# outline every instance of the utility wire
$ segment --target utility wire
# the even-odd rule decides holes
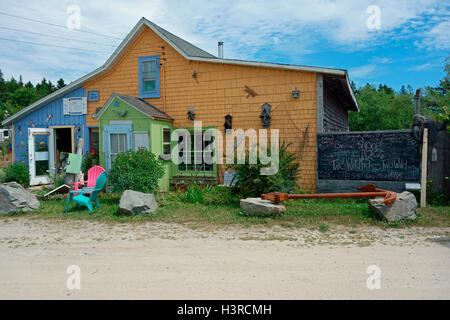
[[[18,40],[14,39],[0,38],[0,40],[7,41],[22,43],[30,44],[35,45],[50,47],[54,47],[68,49],[82,51],[88,52],[103,53],[109,53],[111,52],[104,51],[92,50],[79,48],[62,46],[56,45],[46,44],[34,42]]]
[[[48,25],[61,28],[68,29],[67,26],[52,23],[34,19],[29,18],[10,14],[2,12],[0,12],[0,16],[1,15],[12,17],[19,19],[30,21],[34,22]],[[78,32],[79,32],[101,36],[110,38],[115,39],[122,40],[122,38],[107,35],[90,31],[88,31],[77,29],[71,29]]]
[[[67,38],[53,35],[36,32],[35,32],[24,30],[0,26],[0,29],[15,31],[33,34],[49,37],[59,39],[88,43],[98,45],[108,46],[113,47],[118,47],[115,45],[103,44],[92,41],[83,40],[79,39]]]

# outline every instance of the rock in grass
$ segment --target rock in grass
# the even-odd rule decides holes
[[[149,214],[155,211],[158,207],[157,202],[153,194],[142,193],[130,190],[126,190],[123,194],[120,200],[119,207],[120,212],[124,214],[129,214],[140,213]]]
[[[379,197],[375,198],[368,201],[369,207],[377,213],[380,217],[385,219],[390,222],[393,221],[408,220],[412,220],[416,219],[417,215],[417,201],[415,197],[412,193],[405,191],[405,192],[397,194],[397,199],[391,206],[387,206],[381,202],[385,198]]]
[[[36,196],[24,189],[19,183],[15,182],[10,182],[8,183],[0,184],[0,213],[11,213],[19,211],[30,211],[34,210],[38,208],[40,204]]]
[[[285,206],[279,204],[277,205],[268,200],[263,200],[260,198],[249,198],[245,199],[240,199],[240,207],[246,214],[254,216],[264,216],[279,215],[283,214],[286,210]]]

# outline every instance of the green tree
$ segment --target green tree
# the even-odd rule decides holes
[[[0,107],[6,102],[8,95],[8,87],[5,80],[4,80],[2,71],[0,69]]]
[[[412,124],[414,111],[412,101],[413,96],[408,93],[398,94],[392,89],[385,85],[380,85],[378,90],[372,85],[368,84],[359,89],[356,95],[360,109],[359,113],[353,112],[349,113],[349,124],[350,130],[355,131],[393,130],[398,129],[404,129],[409,128]]]
[[[66,86],[66,85],[63,79],[61,77],[57,82],[57,87],[55,88],[60,89]]]
[[[30,88],[22,87],[24,88],[20,88],[13,93],[10,98],[10,101],[21,109],[29,105],[34,102],[38,99],[38,94],[34,88]]]
[[[11,80],[6,83],[7,84],[8,92],[12,93],[19,89],[20,87],[19,83],[17,81],[13,76],[11,79]]]
[[[440,81],[440,85],[436,87],[425,87],[424,89],[421,106],[422,106],[421,111],[426,115],[435,116],[435,115],[443,112],[443,107],[450,107],[448,92],[449,94],[450,80],[450,56],[446,58],[446,63],[444,67],[444,71],[446,74],[443,80]]]
[[[410,128],[413,122],[414,108],[413,99],[415,94],[414,90],[410,85],[402,86],[398,94],[391,88],[384,84],[379,84],[378,89],[373,85],[368,84],[354,91],[360,108],[360,113],[353,112],[349,113],[349,124],[350,130],[355,131],[389,130],[406,129]],[[444,69],[446,74],[445,78],[440,81],[440,85],[436,87],[426,87],[421,90],[421,114],[424,115],[434,117],[438,115],[446,114],[443,108],[450,105],[448,96],[450,76],[450,58],[447,57]]]

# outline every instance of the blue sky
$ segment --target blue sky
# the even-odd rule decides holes
[[[244,1],[154,0],[114,1],[110,0],[72,1],[59,0],[23,1],[1,0],[0,5],[0,67],[6,78],[23,76],[24,81],[36,82],[45,77],[55,82],[61,77],[68,82],[75,80],[103,64],[119,43],[126,35],[142,16],[216,56],[218,41],[225,41],[224,54],[226,58],[231,58],[348,69],[351,78],[357,85],[385,83],[397,90],[403,85],[410,85],[414,88],[437,85],[444,75],[443,66],[450,51],[450,2],[430,0],[405,1],[343,0],[290,0],[282,1],[248,0]],[[9,16],[13,15],[65,26],[70,15],[66,12],[72,5],[79,6],[81,20],[80,31],[30,21]],[[42,45],[26,43],[16,41],[34,42]],[[80,50],[61,48],[52,46],[75,48]],[[99,33],[110,37],[99,36],[92,33]]]

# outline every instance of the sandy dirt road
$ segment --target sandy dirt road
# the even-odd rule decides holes
[[[53,221],[21,217],[0,218],[0,299],[240,299],[450,299],[450,230],[413,228],[400,230],[362,229],[330,229],[326,234],[305,229],[285,230],[281,229],[233,228],[210,230],[197,230],[174,224],[107,224],[76,220]],[[69,265],[79,265],[81,273],[81,290],[69,290],[66,285],[69,276],[66,272]],[[381,271],[381,289],[367,289],[368,265],[377,265]]]

